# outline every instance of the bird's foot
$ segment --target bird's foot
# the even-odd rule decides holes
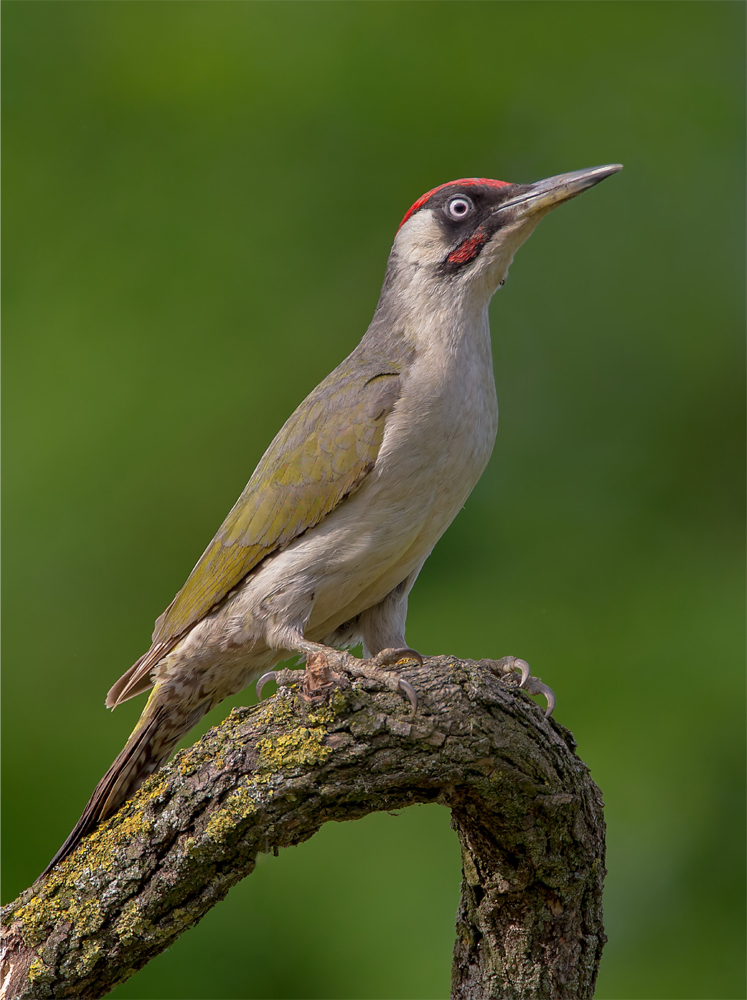
[[[306,667],[301,678],[301,695],[308,700],[315,702],[326,700],[333,686],[345,686],[349,683],[345,675],[369,678],[397,693],[406,695],[412,707],[412,715],[416,714],[418,706],[417,694],[410,683],[395,673],[382,669],[382,667],[393,665],[402,660],[416,660],[421,666],[424,660],[419,653],[409,648],[385,649],[374,657],[362,660],[346,652],[330,649],[306,654]],[[284,669],[277,671],[269,671],[261,676],[256,684],[257,696],[261,700],[261,692],[266,682],[273,681],[280,686],[288,686],[299,681],[299,670]]]
[[[339,657],[344,655],[333,649],[307,653],[305,669],[285,669],[268,671],[259,678],[256,684],[257,699],[261,701],[262,689],[266,683],[273,681],[280,687],[286,687],[300,682],[300,693],[308,702],[319,703],[325,701],[334,686],[346,686],[348,682],[345,676],[332,668],[331,660],[337,661]]]
[[[355,677],[365,677],[378,682],[396,693],[405,695],[410,702],[413,717],[417,712],[418,706],[417,694],[411,684],[399,675],[380,668],[394,665],[401,661],[410,660],[415,660],[419,665],[423,666],[423,658],[420,653],[407,647],[400,648],[386,648],[373,657],[361,660],[349,654],[345,654],[344,662],[340,665],[341,669]]]
[[[548,703],[544,714],[547,717],[551,716],[556,704],[555,695],[551,688],[542,682],[539,678],[532,675],[528,664],[525,660],[512,656],[506,656],[497,661],[484,661],[497,676],[509,674],[514,675],[518,672],[521,676],[519,686],[532,695],[543,695]]]

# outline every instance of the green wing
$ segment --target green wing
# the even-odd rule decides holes
[[[270,445],[240,497],[170,606],[156,622],[153,643],[168,645],[208,613],[264,559],[319,522],[360,486],[375,463],[384,434],[386,419],[400,395],[400,379],[394,367],[368,364],[354,366],[344,362],[299,406]]]

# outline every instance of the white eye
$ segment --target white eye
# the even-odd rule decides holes
[[[473,209],[473,205],[470,199],[463,195],[460,195],[453,198],[447,203],[446,208],[447,214],[452,218],[456,220],[460,220],[466,217]]]

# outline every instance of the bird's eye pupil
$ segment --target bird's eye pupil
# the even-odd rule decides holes
[[[460,219],[466,216],[472,208],[472,204],[470,200],[465,197],[461,196],[452,199],[448,204],[447,209],[450,216],[455,219]]]

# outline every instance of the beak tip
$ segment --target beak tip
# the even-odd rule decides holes
[[[586,191],[600,182],[623,169],[623,164],[608,164],[551,177],[545,179],[524,187],[521,194],[509,199],[498,206],[495,211],[499,213],[514,209],[518,213],[517,218],[527,217],[539,211],[548,211]]]
[[[609,164],[594,168],[587,171],[578,171],[577,175],[587,174],[588,178],[592,183],[596,183],[616,173],[620,172],[623,168],[623,164]]]

